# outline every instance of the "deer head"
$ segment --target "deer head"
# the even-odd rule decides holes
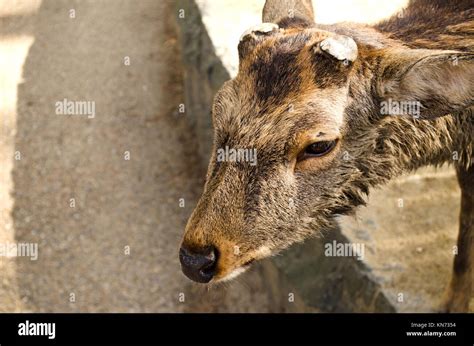
[[[436,138],[438,125],[448,126],[456,121],[440,122],[434,118],[465,110],[473,104],[474,67],[472,54],[452,51],[410,49],[364,27],[359,36],[355,30],[333,32],[319,29],[313,23],[311,3],[303,0],[294,12],[303,16],[286,17],[287,7],[277,10],[267,2],[264,23],[243,33],[238,48],[240,63],[237,77],[225,83],[215,97],[212,111],[215,133],[213,154],[209,165],[204,192],[187,225],[180,253],[183,272],[197,282],[213,282],[232,278],[245,270],[253,261],[272,255],[294,243],[330,228],[335,216],[348,213],[363,203],[369,187],[383,182],[407,168],[412,168],[414,158],[421,164],[441,161],[457,142],[448,136]],[[398,111],[384,111],[384,102],[411,102],[411,112]]]

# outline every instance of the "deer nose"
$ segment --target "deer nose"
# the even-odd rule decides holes
[[[183,246],[181,246],[179,253],[179,257],[183,273],[192,280],[201,283],[207,283],[212,279],[216,272],[217,252],[214,246],[191,250]]]

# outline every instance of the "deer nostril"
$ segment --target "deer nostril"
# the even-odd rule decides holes
[[[212,279],[216,271],[217,257],[217,250],[212,246],[199,249],[190,249],[182,246],[179,252],[180,261],[183,273],[190,279],[200,283],[207,283]]]

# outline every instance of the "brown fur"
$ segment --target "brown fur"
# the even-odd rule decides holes
[[[442,21],[444,28],[431,20],[427,22],[423,8],[430,5],[424,0],[411,2],[401,18],[396,17],[374,27],[346,24],[327,26],[314,25],[306,18],[282,18],[278,15],[287,11],[284,6],[279,13],[275,8],[265,18],[277,18],[284,30],[251,36],[244,39],[239,46],[240,63],[238,76],[225,84],[214,99],[213,118],[215,131],[214,150],[209,167],[204,193],[188,223],[182,246],[199,248],[212,245],[217,248],[219,255],[215,280],[223,279],[236,269],[254,260],[265,257],[330,227],[336,215],[349,213],[364,202],[370,187],[382,184],[402,173],[422,166],[452,163],[457,167],[461,182],[472,182],[472,173],[474,130],[473,101],[474,97],[473,39],[463,33],[472,32],[472,11],[463,0],[453,7],[436,4],[431,7],[445,17],[453,10],[456,14]],[[466,310],[471,284],[472,246],[473,183],[460,183],[463,190],[463,213],[461,220],[460,252],[455,262],[453,282],[444,307],[450,311]],[[319,48],[319,42],[336,34],[351,36],[357,43],[359,54],[353,63],[336,59]],[[419,101],[423,106],[419,120],[409,116],[381,115],[381,102],[387,99]],[[259,163],[254,167],[246,162],[217,162],[216,150],[226,146],[237,148],[256,148]],[[313,141],[337,140],[337,145],[329,155],[304,161],[297,161],[297,154]],[[432,48],[451,48],[459,51],[446,51],[408,48],[402,37],[413,47]],[[459,48],[455,41],[461,34],[468,45]],[[454,151],[460,160],[452,161]]]

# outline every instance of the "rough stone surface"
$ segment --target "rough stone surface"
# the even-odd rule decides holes
[[[424,168],[411,175],[407,175],[395,180],[385,187],[372,192],[368,206],[360,209],[356,217],[346,217],[340,220],[343,231],[352,242],[364,242],[366,248],[364,261],[371,270],[372,274],[380,284],[390,302],[400,312],[430,312],[436,309],[445,288],[449,283],[459,224],[460,192],[453,169],[445,167],[441,169]],[[471,312],[474,308],[474,299],[471,299]]]

